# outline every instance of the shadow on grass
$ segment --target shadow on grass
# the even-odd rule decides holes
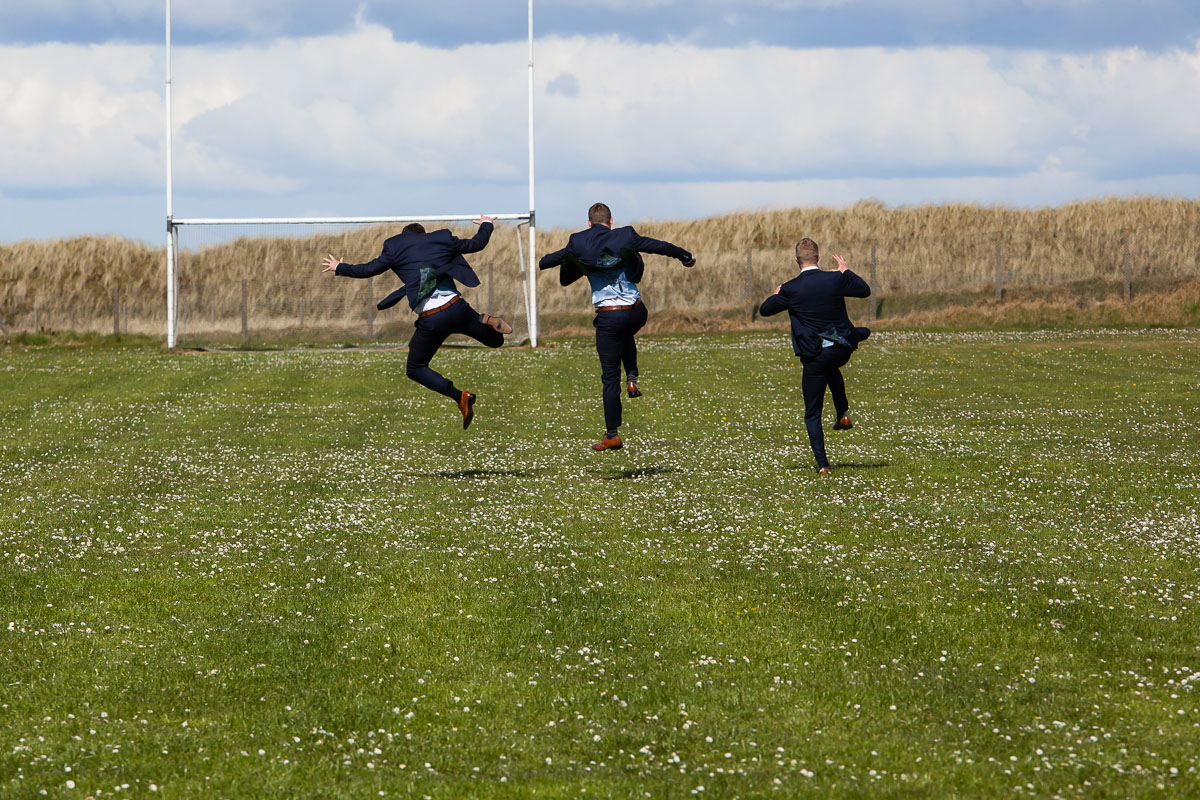
[[[599,475],[600,479],[605,480],[618,480],[631,479],[666,474],[678,473],[682,471],[677,468],[651,467],[646,468],[628,469],[621,469],[618,474],[603,474]]]
[[[533,471],[523,470],[501,470],[479,469],[470,469],[457,471],[442,471],[430,473],[413,473],[416,477],[433,478],[442,478],[456,480],[465,480],[498,477],[508,477],[527,478],[533,475]]]
[[[842,469],[853,470],[869,470],[886,468],[890,466],[891,462],[854,463],[856,462],[831,462],[831,466],[835,472]],[[788,464],[786,469],[791,470],[807,471],[816,472],[816,466],[810,463],[801,464],[797,463]]]

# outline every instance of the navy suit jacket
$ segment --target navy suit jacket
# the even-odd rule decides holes
[[[478,252],[487,245],[494,227],[492,222],[482,222],[475,236],[469,239],[458,239],[447,228],[425,233],[408,232],[386,239],[380,257],[363,264],[339,264],[335,271],[335,275],[366,279],[392,269],[402,282],[402,286],[379,302],[376,307],[382,310],[397,304],[401,298],[407,297],[410,307],[415,309],[419,301],[422,268],[432,268],[437,277],[448,277],[468,287],[480,286],[480,280],[463,257],[464,253]]]
[[[783,285],[779,292],[766,299],[760,306],[760,315],[769,316],[787,310],[790,316],[794,354],[804,357],[817,356],[821,351],[823,338],[841,339],[853,351],[858,343],[869,335],[867,328],[855,328],[848,318],[844,297],[864,298],[870,296],[870,288],[866,282],[849,269],[843,272],[814,269],[802,273]]]
[[[567,286],[587,274],[604,269],[623,268],[629,280],[636,284],[642,279],[645,265],[639,253],[650,253],[676,258],[683,262],[692,261],[690,252],[673,244],[639,235],[632,226],[610,229],[607,225],[595,224],[588,228],[572,234],[566,247],[542,257],[539,263],[540,270],[560,266],[560,285]]]

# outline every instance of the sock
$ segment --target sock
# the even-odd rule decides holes
[[[618,430],[606,430],[605,437],[609,439],[618,437]]]

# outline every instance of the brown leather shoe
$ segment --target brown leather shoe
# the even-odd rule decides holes
[[[475,394],[463,391],[458,402],[458,406],[463,418],[463,430],[467,429],[473,419],[474,414],[473,407],[477,399]]]
[[[610,438],[606,434],[600,441],[592,444],[591,448],[596,451],[600,451],[620,449],[623,447],[623,441],[619,435]]]
[[[497,331],[503,335],[507,335],[512,333],[513,329],[511,325],[501,318],[482,313],[481,318],[482,322]]]
[[[829,474],[832,472],[831,467],[821,467],[818,472],[822,475]]]
[[[627,390],[629,398],[634,398],[642,396],[642,393],[638,387],[636,381],[631,379],[627,383]]]
[[[833,425],[833,430],[843,430],[852,428],[853,424],[848,415],[844,415]]]

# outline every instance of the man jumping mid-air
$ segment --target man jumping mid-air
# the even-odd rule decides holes
[[[416,329],[409,343],[406,371],[408,378],[455,401],[461,414],[464,430],[470,425],[474,415],[475,394],[460,390],[449,380],[429,367],[429,363],[447,337],[455,333],[467,335],[492,348],[499,348],[513,328],[501,318],[477,313],[458,293],[455,280],[470,288],[480,285],[480,280],[463,257],[464,253],[478,252],[487,245],[494,226],[493,217],[483,216],[475,222],[480,228],[471,239],[458,239],[446,228],[427,233],[420,223],[410,223],[399,235],[386,239],[380,257],[363,264],[348,264],[330,254],[323,259],[324,271],[351,278],[368,278],[393,269],[403,286],[378,303],[379,310],[389,308],[405,297],[417,315]]]
[[[628,395],[632,398],[642,396],[636,381],[638,375],[636,342],[634,336],[647,321],[647,311],[637,287],[644,271],[644,263],[639,253],[659,254],[678,259],[686,267],[693,267],[695,260],[689,252],[673,244],[641,236],[630,226],[613,229],[611,211],[607,205],[597,202],[588,211],[588,228],[570,235],[567,247],[544,256],[539,263],[540,270],[560,266],[560,284],[565,286],[586,275],[590,284],[595,311],[596,346],[601,366],[603,407],[606,428],[604,436],[591,447],[597,451],[622,448],[623,442],[618,431],[622,422],[621,389],[621,367],[625,369]]]

